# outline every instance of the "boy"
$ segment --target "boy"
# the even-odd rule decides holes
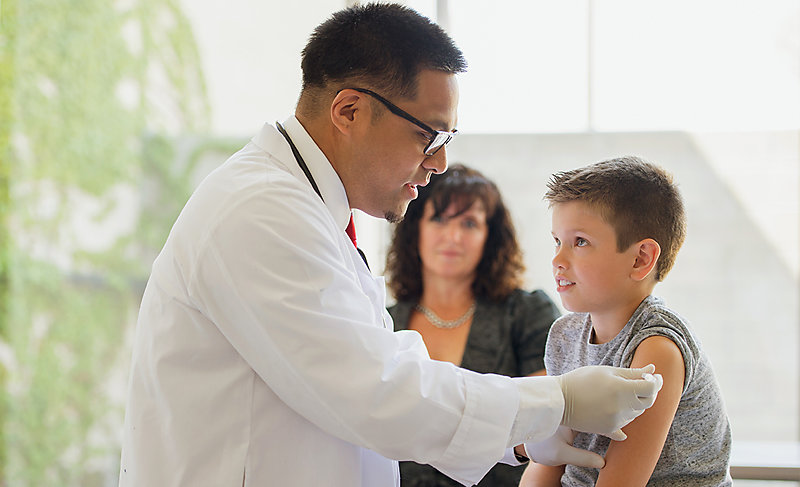
[[[601,470],[571,466],[551,467],[531,463],[519,484],[525,487],[558,485],[575,486],[731,486],[728,464],[731,440],[730,429],[719,388],[708,360],[684,319],[666,307],[661,299],[650,295],[655,285],[667,275],[685,238],[685,219],[682,199],[669,174],[644,160],[625,156],[552,176],[545,197],[552,210],[552,232],[556,246],[553,271],[562,304],[571,313],[555,321],[550,331],[544,359],[548,374],[561,374],[583,365],[643,366],[652,362],[663,377],[663,387],[653,407],[622,430],[629,436],[625,442],[614,442],[601,435],[577,433],[573,445],[606,456],[606,465]]]

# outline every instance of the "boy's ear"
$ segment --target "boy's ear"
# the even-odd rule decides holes
[[[630,277],[637,281],[642,281],[649,275],[655,272],[656,265],[661,252],[660,246],[654,239],[648,238],[634,244],[637,249],[635,262]]]

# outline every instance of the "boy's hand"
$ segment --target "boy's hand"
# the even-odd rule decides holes
[[[653,404],[663,383],[661,376],[653,373],[656,367],[651,364],[643,368],[632,369],[604,366],[592,366],[582,367],[556,377],[560,384],[565,403],[562,424],[578,431],[601,434],[617,441],[625,440],[626,436],[621,429]]]
[[[603,457],[595,453],[571,446],[576,433],[568,427],[560,426],[554,435],[547,439],[540,442],[524,444],[524,448],[529,459],[537,463],[550,466],[557,466],[567,464],[598,469],[603,468],[605,461]]]

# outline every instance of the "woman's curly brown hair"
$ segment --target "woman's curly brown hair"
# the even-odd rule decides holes
[[[478,171],[460,164],[453,164],[445,174],[432,176],[429,185],[420,188],[418,198],[410,203],[403,220],[394,226],[393,236],[387,255],[386,273],[389,279],[389,287],[397,300],[415,302],[421,297],[423,287],[419,249],[419,224],[428,200],[433,204],[434,217],[438,217],[454,203],[458,208],[456,215],[468,210],[476,200],[480,200],[486,209],[488,233],[481,259],[477,267],[472,289],[475,296],[498,302],[504,300],[516,289],[521,287],[524,264],[522,253],[510,215],[495,184]]]

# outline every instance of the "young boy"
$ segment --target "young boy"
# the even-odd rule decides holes
[[[573,312],[557,320],[550,330],[545,353],[545,366],[550,375],[562,374],[583,365],[608,365],[639,368],[652,362],[663,377],[663,386],[653,406],[623,429],[628,439],[618,443],[600,435],[577,433],[573,445],[605,456],[606,466],[599,470],[572,466],[550,467],[531,463],[519,486],[729,486],[732,482],[729,474],[730,428],[719,389],[710,364],[684,319],[666,307],[663,301],[651,295],[656,283],[666,277],[685,238],[685,219],[682,198],[667,172],[636,157],[624,157],[557,174],[550,179],[545,197],[552,210],[552,231],[556,248],[552,264],[558,292],[564,307]]]

